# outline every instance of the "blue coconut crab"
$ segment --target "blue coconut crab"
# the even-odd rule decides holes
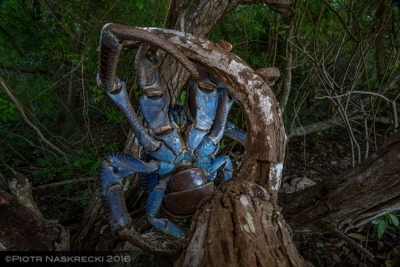
[[[113,234],[117,235],[119,230],[131,225],[132,220],[127,210],[123,196],[121,178],[139,172],[143,189],[149,194],[146,209],[146,215],[149,221],[155,228],[178,238],[184,238],[186,233],[169,220],[156,217],[162,205],[171,214],[177,216],[188,216],[192,215],[201,199],[212,194],[215,188],[213,181],[220,169],[224,182],[232,177],[232,162],[227,155],[217,155],[220,142],[224,134],[242,143],[246,141],[246,135],[226,120],[233,101],[229,95],[224,83],[200,67],[196,69],[183,53],[163,38],[139,28],[115,24],[108,24],[103,27],[101,35],[99,71],[97,81],[99,87],[106,89],[108,95],[123,113],[144,151],[139,160],[127,154],[119,153],[108,155],[99,168],[100,185],[104,208]],[[187,100],[189,108],[187,114],[182,105],[168,105],[162,86],[158,64],[160,49],[172,55],[188,69],[194,79],[189,88]],[[144,93],[140,100],[140,104],[148,129],[146,130],[136,114],[129,100],[125,84],[115,74],[117,64],[120,53],[126,46],[126,41],[132,41],[140,45],[135,60],[135,67],[140,88]]]

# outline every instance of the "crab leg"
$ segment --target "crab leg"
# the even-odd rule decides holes
[[[222,172],[223,176],[223,180],[225,181],[229,180],[232,176],[233,167],[231,159],[228,156],[224,155],[220,155],[219,157],[218,155],[210,166],[206,168],[206,171],[211,174],[208,177],[209,180],[214,180],[216,176],[217,172],[217,170],[223,166]]]
[[[211,127],[209,134],[204,137],[195,152],[198,157],[205,157],[203,156],[214,154],[219,146],[219,142],[220,142],[223,136],[227,119],[228,114],[231,107],[234,101],[230,98],[226,89],[220,91],[218,98],[218,104],[216,113],[216,117]]]
[[[121,180],[119,179],[133,173],[148,173],[156,171],[158,168],[157,163],[153,162],[149,163],[145,163],[133,158],[128,155],[120,153],[109,155],[106,160],[102,162],[99,171],[100,182],[103,204],[111,229],[112,235],[120,228],[130,224],[132,220],[127,210],[123,194]]]
[[[185,237],[185,232],[180,229],[173,223],[167,219],[160,219],[156,217],[161,207],[167,186],[167,180],[162,179],[157,186],[154,187],[153,191],[151,191],[149,195],[148,200],[146,207],[146,215],[150,223],[156,228],[161,230],[166,233],[182,239]]]
[[[179,155],[182,151],[182,140],[176,129],[170,123],[168,111],[168,105],[162,87],[159,71],[157,67],[157,53],[145,54],[150,47],[142,44],[138,51],[135,62],[136,72],[139,73],[139,87],[146,93],[141,97],[140,104],[145,118],[148,124],[150,134],[154,136],[157,140],[161,140],[173,151],[175,155]],[[173,161],[175,157],[171,157],[168,161]]]
[[[247,134],[243,131],[234,127],[236,126],[232,123],[228,121],[227,120],[225,127],[224,135],[225,135],[231,138],[240,143],[244,146],[246,146],[246,142]]]
[[[139,143],[148,151],[148,154],[159,160],[168,162],[172,162],[175,157],[174,153],[162,142],[154,138],[148,134],[145,130],[131,104],[129,100],[127,91],[125,83],[121,81],[121,87],[118,91],[112,92],[107,92],[109,96],[113,101],[120,109],[124,115],[132,129],[138,139]]]
[[[208,82],[208,73],[203,69],[198,67],[200,77],[198,81],[191,84],[190,88],[189,93],[190,112],[193,118],[193,124],[189,126],[189,133],[187,139],[187,147],[190,152],[194,152],[201,142],[203,140],[204,136],[208,134],[210,130],[216,115],[216,111],[218,102],[218,92],[216,88]]]
[[[181,150],[181,143],[176,140],[177,136],[168,120],[167,107],[165,99],[158,99],[158,105],[153,111],[145,112],[146,118],[148,122],[152,123],[152,128],[155,134],[158,134],[158,140],[147,133],[140,122],[128,98],[125,85],[115,74],[117,64],[120,53],[126,40],[140,41],[163,49],[180,61],[191,73],[196,79],[198,75],[196,69],[181,51],[161,37],[139,28],[116,24],[107,24],[102,29],[100,45],[100,53],[99,72],[97,78],[97,82],[99,86],[106,89],[109,96],[121,110],[141,144],[150,155],[157,159],[168,162],[173,162],[176,156]],[[143,105],[147,107],[154,107],[151,104],[157,101],[151,101],[154,92],[156,97],[162,90],[160,84],[159,73],[156,69],[155,81],[154,85],[149,85],[141,83],[143,88],[148,94],[143,99]],[[139,57],[143,57],[148,48],[148,44],[144,52],[139,51]],[[154,69],[154,65],[151,60],[147,60],[147,64]],[[144,68],[144,75],[139,75],[139,77],[148,75],[146,73],[149,68]],[[159,114],[160,112],[165,115],[157,116],[153,114]],[[147,82],[147,79],[141,79],[142,81]],[[140,66],[142,61],[137,64]]]
[[[169,114],[169,118],[172,125],[173,124],[175,128],[181,128],[186,125],[187,125],[187,118],[182,105],[178,104],[175,104],[170,106]]]

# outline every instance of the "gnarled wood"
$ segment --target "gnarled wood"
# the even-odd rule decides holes
[[[284,150],[286,139],[281,113],[275,97],[269,86],[243,61],[234,54],[229,52],[210,41],[185,33],[171,30],[150,28],[142,28],[163,37],[182,51],[187,57],[224,81],[231,96],[237,100],[244,110],[247,128],[246,154],[232,180],[222,187],[227,188],[245,188],[242,193],[224,194],[216,202],[207,208],[201,208],[194,222],[197,226],[193,231],[191,237],[187,239],[188,244],[186,248],[181,254],[176,264],[196,266],[203,265],[213,265],[214,253],[219,252],[224,254],[223,264],[238,265],[251,262],[267,266],[271,264],[282,266],[306,266],[304,262],[291,241],[290,229],[280,214],[280,209],[277,205],[277,193],[280,186],[283,166]],[[255,181],[265,187],[247,186],[245,181]],[[194,256],[200,251],[208,250],[209,254]],[[254,247],[245,246],[246,240],[254,243]],[[249,200],[254,196],[264,202]],[[243,244],[236,240],[236,236],[242,238]],[[226,206],[228,202],[235,202],[235,205]],[[238,233],[234,233],[232,229],[240,229]],[[216,247],[208,244],[215,241]],[[252,237],[256,232],[259,239]],[[250,202],[254,203],[254,207],[250,207]],[[258,252],[254,252],[252,248],[257,248]],[[217,231],[220,237],[214,236]],[[225,192],[230,192],[234,189],[230,189]],[[203,216],[209,219],[202,220]],[[239,198],[240,202],[234,201]],[[231,215],[227,214],[229,210]]]
[[[227,86],[230,94],[242,107],[245,115],[247,132],[246,153],[239,168],[235,174],[242,179],[256,182],[268,190],[274,200],[276,200],[276,194],[280,186],[284,155],[284,150],[286,139],[281,112],[274,94],[271,89],[260,76],[256,75],[253,69],[233,53],[227,51],[208,40],[196,37],[190,34],[178,32],[172,30],[149,28],[149,30],[162,36],[175,45],[190,59],[200,64],[211,73],[223,80]]]
[[[270,196],[264,188],[252,182],[235,180],[224,183],[214,196],[205,200],[195,215],[189,240],[179,258],[175,262],[175,266],[297,266],[310,266],[299,254],[292,240],[291,233],[278,208],[272,202]]]

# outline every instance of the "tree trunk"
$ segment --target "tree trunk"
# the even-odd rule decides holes
[[[279,209],[271,199],[267,191],[256,183],[241,181],[236,179],[222,185],[212,198],[206,199],[197,211],[194,220],[188,242],[184,247],[178,259],[174,262],[175,266],[309,266],[298,253],[292,239],[289,227],[283,219]]]
[[[307,266],[291,241],[291,231],[280,215],[280,209],[277,205],[277,195],[281,182],[286,137],[279,105],[271,89],[248,65],[235,55],[217,46],[211,41],[186,34],[161,29],[153,30],[157,35],[161,35],[177,47],[194,62],[199,63],[211,73],[220,78],[226,84],[230,94],[242,107],[245,113],[247,133],[246,152],[242,161],[232,180],[221,187],[222,192],[218,193],[198,211],[193,221],[194,228],[185,249],[180,255],[177,261],[177,265],[204,266],[238,265],[256,263],[262,266]],[[222,253],[223,257],[216,261],[215,256]]]
[[[325,232],[331,229],[346,231],[363,225],[376,218],[400,209],[400,165],[398,162],[400,155],[400,133],[397,133],[386,145],[363,162],[350,170],[344,174],[333,179],[327,180],[305,190],[290,194],[281,194],[279,197],[279,203],[283,208],[283,213],[285,218],[295,232]]]

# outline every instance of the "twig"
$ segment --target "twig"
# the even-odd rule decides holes
[[[184,25],[184,17],[189,6],[192,1],[193,0],[186,0],[181,4],[180,9],[181,14],[179,14],[180,18],[179,17],[180,29],[183,33],[185,30]]]
[[[46,188],[55,187],[67,184],[69,184],[77,182],[84,182],[93,181],[97,178],[93,177],[89,177],[87,178],[75,179],[71,180],[63,181],[49,184],[41,185],[33,187],[31,188],[35,190],[38,189],[42,189]]]
[[[334,13],[335,13],[338,18],[341,22],[343,26],[348,33],[354,41],[358,43],[359,42],[360,42],[359,40],[355,38],[347,26],[347,24],[336,10],[332,7],[330,3],[325,0],[322,1],[329,7],[329,9]]]
[[[22,106],[18,99],[14,96],[0,75],[0,84],[3,88],[7,94],[18,108],[20,112],[21,115],[25,121],[27,123],[32,127],[43,141],[55,150],[62,154],[65,159],[66,162],[73,177],[75,177],[72,166],[69,160],[67,155],[61,150],[44,137],[41,131],[28,119]]]
[[[9,169],[10,169],[11,172],[15,175],[18,173],[9,165],[8,165],[4,159],[1,147],[0,148],[0,160],[3,164],[5,166]]]
[[[373,95],[379,97],[383,99],[391,104],[392,108],[394,123],[394,128],[397,128],[398,124],[397,111],[396,106],[396,102],[389,99],[381,94],[373,92],[359,91],[351,91],[341,95],[331,96],[316,97],[316,99],[322,99],[327,98],[331,99],[338,98],[345,96],[348,96],[352,94],[362,94]]]
[[[341,232],[335,229],[329,228],[331,227],[326,227],[327,230],[341,239],[347,242],[349,245],[358,250],[367,256],[373,258],[374,256],[373,254],[364,248],[352,239]]]
[[[8,134],[17,136],[17,137],[21,138],[31,145],[33,147],[35,147],[48,152],[57,157],[55,153],[54,153],[50,150],[49,150],[44,147],[34,145],[31,141],[26,138],[22,136],[12,132],[9,132],[1,130],[0,131]],[[7,143],[11,149],[13,149],[15,153],[19,155],[25,162],[27,160],[15,150],[13,148],[9,143]]]

